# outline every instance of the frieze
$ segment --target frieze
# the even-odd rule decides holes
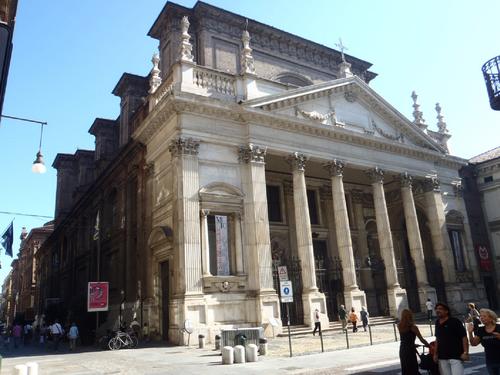
[[[377,132],[377,133],[386,138],[394,141],[398,141],[402,143],[404,143],[404,137],[403,133],[401,133],[398,135],[392,135],[384,131],[384,130],[377,126],[376,122],[373,119],[371,122],[372,126]]]
[[[195,156],[198,155],[200,142],[191,138],[178,138],[171,141],[168,149],[172,156],[173,157],[177,157],[185,155],[191,155]]]
[[[307,160],[307,157],[303,154],[296,152],[287,157],[287,161],[292,167],[293,171],[304,171]]]
[[[335,109],[323,115],[316,111],[304,111],[297,107],[295,107],[295,113],[297,117],[300,113],[300,115],[305,118],[316,122],[323,123],[331,119],[332,126],[337,124],[337,119]]]
[[[331,178],[335,176],[338,177],[342,177],[345,166],[345,162],[335,159],[327,163],[323,164],[323,168],[325,168],[329,173]]]
[[[246,146],[239,146],[239,163],[248,163],[252,162],[257,163],[265,163],[265,158],[267,149],[253,144],[249,144]]]

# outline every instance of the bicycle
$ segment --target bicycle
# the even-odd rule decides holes
[[[108,346],[110,350],[118,350],[122,348],[133,348],[137,347],[138,343],[138,338],[134,334],[130,335],[129,333],[121,331],[117,331],[113,337],[108,341]]]

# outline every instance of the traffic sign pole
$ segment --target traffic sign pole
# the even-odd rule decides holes
[[[288,334],[289,340],[289,345],[290,357],[292,357],[292,345],[291,340],[290,323],[289,305],[290,304],[286,303],[287,317]]]

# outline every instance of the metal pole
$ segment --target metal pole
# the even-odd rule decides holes
[[[289,340],[289,345],[290,357],[292,357],[292,345],[291,340],[290,323],[289,307],[288,303],[286,303],[287,317],[288,334]]]
[[[431,336],[433,336],[433,332],[431,319],[430,321],[429,319],[429,324]]]
[[[321,351],[324,352],[324,346],[322,334],[321,324],[320,322],[319,329],[319,333],[321,344]]]
[[[397,338],[396,325],[397,324],[393,323],[393,328],[394,332],[395,342],[399,341],[398,340]]]
[[[346,326],[345,334],[346,338],[346,342],[347,348],[348,349],[350,348],[348,334],[348,330]]]
[[[96,275],[97,281],[100,281],[100,251],[101,253],[100,245],[101,247],[100,238],[100,227],[99,229],[98,238],[97,238],[96,261],[97,265],[96,266]],[[99,325],[99,311],[96,311],[96,330],[95,334],[97,339],[97,333]]]
[[[372,326],[368,325],[369,335],[370,341],[370,345],[373,345],[372,334],[371,327]]]

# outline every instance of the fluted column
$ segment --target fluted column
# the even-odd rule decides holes
[[[208,220],[209,210],[201,210],[200,214],[201,220],[201,252],[202,272],[203,276],[211,276],[210,267],[210,258],[209,241],[208,224]]]
[[[180,292],[187,294],[202,294],[202,283],[201,278],[202,274],[201,259],[200,219],[198,194],[199,186],[198,163],[198,154],[199,142],[192,139],[179,138],[172,141],[169,146],[169,150],[172,156],[174,169],[174,194],[175,199],[174,218],[174,243],[179,269],[181,274],[180,281]]]
[[[287,160],[292,167],[293,175],[293,195],[295,218],[295,229],[297,241],[297,246],[299,258],[301,262],[302,284],[302,296],[304,315],[304,324],[312,326],[314,321],[313,313],[316,308],[321,312],[323,317],[327,316],[326,300],[324,294],[319,292],[317,287],[313,245],[306,186],[304,171],[307,158],[304,154],[297,153],[288,156]],[[327,318],[322,324],[328,324]]]
[[[280,309],[278,297],[273,287],[272,268],[272,262],[268,216],[265,170],[265,163],[266,149],[253,144],[248,144],[239,148],[239,161],[242,165],[242,176],[244,199],[244,246],[248,269],[248,279],[249,289],[256,291],[255,316],[258,324],[268,323],[271,317],[279,319],[280,315]]]
[[[447,231],[444,206],[441,194],[439,179],[435,176],[429,176],[425,181],[424,186],[426,206],[426,212],[429,224],[429,229],[431,233],[432,244],[435,256],[440,260],[443,272],[443,276],[445,283],[450,283],[455,281],[455,271],[452,250]]]
[[[293,173],[293,192],[295,216],[297,244],[299,257],[301,262],[303,289],[306,292],[314,292],[318,290],[316,283],[315,267],[311,228],[304,171],[307,158],[304,154],[294,153],[288,157],[288,161],[292,167]]]
[[[426,308],[425,304],[428,298],[434,301],[436,300],[436,293],[435,289],[429,286],[428,281],[423,247],[415,204],[412,189],[412,177],[406,173],[402,173],[400,177],[402,199],[405,218],[407,235],[411,256],[415,266],[418,288],[419,299],[421,310],[426,312]]]
[[[394,249],[390,224],[386,202],[383,182],[384,180],[384,171],[377,167],[366,172],[372,182],[374,205],[375,209],[377,230],[381,255],[385,266],[385,273],[388,291],[388,302],[391,315],[397,317],[401,308],[406,307],[407,305],[406,292],[401,288],[398,280]]]
[[[329,171],[332,188],[333,207],[338,251],[342,264],[345,304],[349,307],[355,307],[359,312],[362,306],[366,306],[366,298],[364,293],[360,291],[357,284],[355,264],[351,235],[343,182],[343,177],[344,163],[339,160],[333,160],[323,166]]]

